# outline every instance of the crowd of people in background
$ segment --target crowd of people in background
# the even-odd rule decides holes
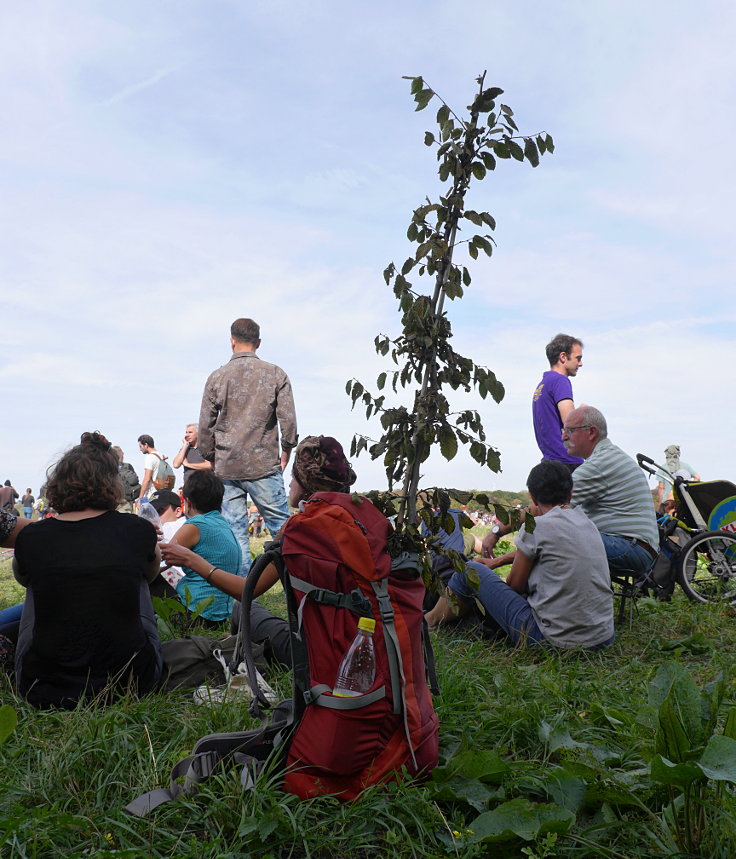
[[[250,534],[277,534],[297,504],[316,490],[347,492],[356,478],[337,440],[313,435],[298,443],[296,412],[289,377],[280,367],[259,359],[260,328],[252,319],[240,318],[230,326],[231,360],[210,374],[203,391],[198,421],[186,425],[181,447],[170,463],[148,432],[137,437],[143,459],[141,478],[121,450],[99,432],[89,432],[49,470],[47,483],[35,498],[30,488],[21,496],[8,479],[0,490],[0,545],[16,548],[12,571],[27,593],[25,604],[0,613],[0,656],[15,673],[18,690],[37,706],[74,706],[80,698],[122,687],[144,692],[157,688],[165,672],[151,599],[156,595],[177,599],[214,629],[228,621],[251,565]],[[574,406],[571,381],[583,365],[583,343],[561,333],[545,347],[549,365],[531,399],[534,430],[543,460],[530,471],[527,484],[536,525],[533,533],[522,526],[513,551],[496,556],[496,544],[511,528],[484,512],[478,520],[491,526],[485,538],[442,531],[432,542],[436,557],[451,547],[465,563],[464,569],[438,565],[447,591],[427,612],[429,626],[451,622],[480,605],[486,631],[518,643],[599,649],[614,639],[610,571],[626,569],[644,577],[658,555],[658,541],[654,507],[646,479],[633,460],[609,440],[606,418],[591,405]],[[297,451],[288,498],[283,476],[295,447]],[[135,515],[149,505],[155,510],[156,526]],[[671,445],[668,464],[691,470],[679,460],[679,448]],[[667,472],[658,486],[660,501],[667,500]],[[496,570],[510,564],[510,573],[502,579]],[[175,490],[177,470],[182,469],[182,482]],[[263,588],[276,580],[266,574]]]

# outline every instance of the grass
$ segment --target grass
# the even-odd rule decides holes
[[[165,805],[145,821],[126,817],[121,808],[140,792],[167,784],[170,766],[189,753],[198,736],[217,731],[240,730],[253,725],[244,703],[233,702],[209,708],[193,706],[188,692],[124,699],[106,708],[90,705],[71,712],[38,712],[16,698],[6,678],[0,678],[0,697],[16,709],[19,725],[0,749],[0,856],[7,857],[103,856],[146,857],[367,857],[524,856],[531,857],[736,856],[736,802],[730,784],[711,786],[706,796],[707,825],[695,853],[680,849],[667,790],[649,779],[649,762],[654,752],[656,725],[649,685],[659,666],[676,661],[702,686],[724,672],[728,675],[717,731],[736,700],[736,689],[729,675],[736,639],[731,608],[692,604],[678,591],[670,604],[641,600],[632,630],[619,628],[615,645],[601,653],[516,650],[447,629],[433,635],[442,694],[434,701],[441,721],[441,765],[434,779],[423,785],[402,784],[373,789],[351,806],[327,797],[305,802],[279,792],[277,776],[260,780],[256,791],[244,791],[234,770],[217,775],[196,795]],[[528,841],[510,831],[492,844],[477,839],[513,810],[512,828],[536,815],[550,815],[549,823],[527,830]],[[9,581],[8,563],[0,565],[0,607],[14,602],[22,591]],[[287,672],[270,679],[285,695],[290,691]],[[269,594],[269,607],[283,611],[283,594]],[[575,822],[568,828],[558,822],[566,816]]]

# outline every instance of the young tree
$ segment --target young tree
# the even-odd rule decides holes
[[[415,209],[406,236],[416,246],[400,268],[390,263],[383,273],[387,285],[392,286],[401,312],[402,332],[395,339],[380,333],[375,339],[376,352],[390,356],[397,368],[378,375],[377,389],[416,386],[411,407],[385,405],[385,394],[373,395],[355,378],[346,384],[354,406],[360,401],[366,408],[366,418],[379,414],[383,433],[377,441],[357,434],[351,444],[351,456],[367,450],[373,460],[383,456],[390,492],[399,485],[396,525],[398,548],[418,550],[421,546],[416,525],[417,511],[428,524],[435,519],[430,502],[446,511],[450,501],[446,491],[435,490],[416,506],[421,467],[436,444],[447,461],[455,458],[460,443],[468,447],[472,459],[496,472],[500,469],[499,452],[488,443],[479,413],[472,408],[451,414],[444,390],[477,390],[483,400],[489,395],[500,403],[505,390],[492,371],[455,352],[450,343],[452,332],[444,301],[460,299],[472,281],[468,266],[457,259],[461,247],[473,261],[482,253],[493,254],[495,219],[488,213],[466,207],[466,196],[472,183],[484,180],[500,160],[528,161],[535,168],[542,154],[555,151],[550,134],[520,135],[511,108],[497,101],[504,91],[496,87],[485,87],[485,71],[477,80],[478,90],[463,119],[419,77],[409,77],[417,111],[425,109],[436,96],[441,103],[436,115],[437,132],[426,131],[424,145],[436,148],[439,178],[444,187],[436,202],[426,202]],[[502,521],[509,522],[508,510],[500,505],[492,505]],[[450,532],[454,526],[451,516],[443,515],[438,522]],[[477,500],[488,507],[488,497],[477,495]],[[386,499],[377,499],[387,513]],[[453,495],[463,502],[463,494],[452,491]]]

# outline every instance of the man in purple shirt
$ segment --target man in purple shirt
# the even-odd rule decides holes
[[[563,423],[567,415],[575,408],[570,377],[575,376],[582,365],[582,341],[566,334],[557,334],[546,347],[546,353],[551,369],[544,374],[534,393],[532,407],[534,428],[537,444],[545,459],[561,461],[572,471],[584,461],[580,458],[570,455],[563,445],[561,435]]]

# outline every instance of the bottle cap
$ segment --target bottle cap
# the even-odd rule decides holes
[[[358,627],[359,629],[373,633],[375,629],[376,622],[375,619],[367,617],[361,617],[359,620]]]

